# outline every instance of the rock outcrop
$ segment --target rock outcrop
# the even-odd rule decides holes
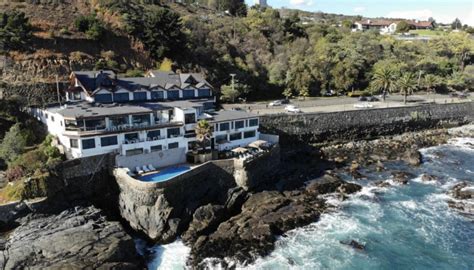
[[[192,247],[191,256],[191,264],[199,267],[205,258],[216,258],[221,261],[226,257],[243,263],[249,263],[257,256],[264,256],[273,250],[276,237],[289,230],[306,225],[312,222],[317,221],[321,213],[328,209],[324,199],[317,195],[336,192],[342,195],[353,193],[362,189],[358,184],[347,183],[332,175],[326,175],[318,179],[312,181],[304,188],[297,190],[280,192],[276,191],[265,191],[253,194],[249,198],[242,206],[242,211],[219,225],[216,230],[208,234],[200,233],[195,228],[202,224],[203,219],[200,215],[194,217],[191,228],[184,234]],[[201,210],[208,214],[204,216],[205,223],[213,222],[218,216],[219,206],[207,206]]]
[[[66,210],[57,215],[47,216],[40,216],[31,214],[21,219],[21,225],[14,230],[0,245],[0,269],[7,269],[112,269],[144,269],[141,260],[136,251],[133,239],[125,232],[119,222],[106,220],[101,210],[92,207],[77,207]]]
[[[463,215],[474,219],[474,186],[466,182],[462,182],[457,184],[452,187],[448,194],[452,196],[454,200],[448,200],[448,206],[458,211]]]

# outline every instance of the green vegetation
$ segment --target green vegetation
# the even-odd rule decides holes
[[[249,86],[238,82],[235,82],[233,87],[232,84],[228,85],[222,85],[221,88],[221,100],[231,102],[235,102],[236,99],[241,96],[249,92],[250,91]]]
[[[16,50],[23,49],[27,48],[30,41],[32,37],[32,27],[24,13],[15,11],[10,13],[0,13],[0,53],[11,50]]]
[[[74,23],[77,30],[81,32],[84,32],[88,38],[95,40],[100,40],[103,36],[105,32],[105,28],[103,26],[102,22],[98,19],[97,19],[95,14],[90,14],[92,15],[85,16],[81,16],[76,19]]]
[[[199,120],[197,124],[195,129],[197,142],[201,145],[202,149],[204,153],[212,135],[212,128],[208,121],[206,120]]]
[[[397,26],[396,31],[396,32],[400,33],[404,33],[409,32],[410,28],[410,25],[405,21],[400,21]]]

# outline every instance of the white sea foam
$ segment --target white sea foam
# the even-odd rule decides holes
[[[182,241],[178,240],[174,242],[169,244],[159,246],[155,246],[150,249],[150,254],[153,258],[148,264],[148,269],[153,270],[157,269],[168,270],[179,270],[186,269],[186,261],[190,253],[190,248],[185,245]]]

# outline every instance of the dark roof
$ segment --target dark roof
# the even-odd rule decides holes
[[[257,115],[245,111],[229,110],[220,110],[222,111],[218,111],[211,113],[208,114],[213,118],[209,120],[212,122],[219,122],[235,120],[241,119],[245,119],[255,117],[257,117]]]
[[[200,88],[210,84],[205,80],[201,74],[195,73],[187,73],[177,74],[172,72],[152,71],[149,72],[150,77],[138,77],[118,78],[114,72],[110,70],[105,70],[101,71],[74,71],[73,75],[77,78],[87,91],[91,93],[99,87],[114,88],[120,86],[128,90],[133,91],[139,89],[148,89],[158,87],[168,90],[175,87],[183,89],[191,86],[193,87]]]

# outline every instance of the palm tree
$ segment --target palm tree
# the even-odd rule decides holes
[[[395,89],[396,85],[396,72],[392,69],[386,67],[382,67],[382,68],[376,70],[373,75],[372,80],[372,87],[378,90],[382,89],[382,93],[383,101],[385,101],[386,96],[387,92],[391,92]]]
[[[428,93],[432,93],[435,88],[439,85],[441,84],[440,78],[435,75],[431,74],[427,74],[423,79],[423,84],[426,89],[427,89]]]
[[[400,92],[404,95],[404,104],[407,104],[407,96],[413,93],[414,89],[416,89],[415,83],[415,77],[413,73],[405,73],[400,78],[397,83],[398,88],[400,88]]]
[[[207,144],[207,142],[211,140],[210,139],[212,135],[212,128],[208,121],[204,120],[200,120],[197,124],[195,129],[196,137],[197,140],[201,145],[203,152],[205,152]]]

